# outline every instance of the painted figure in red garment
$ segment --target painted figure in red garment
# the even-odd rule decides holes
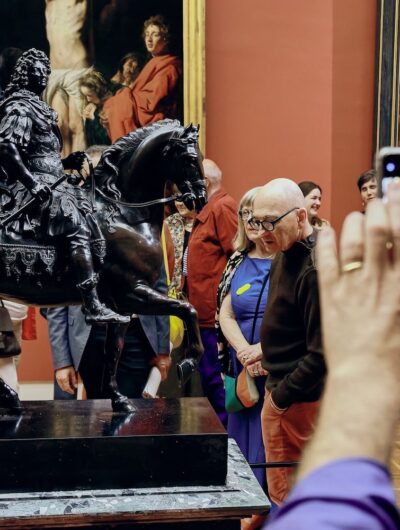
[[[169,29],[162,16],[158,15],[145,20],[143,35],[147,51],[153,56],[145,66],[136,79],[132,87],[125,87],[105,102],[102,116],[112,142],[124,135],[148,124],[166,118],[177,118],[177,101],[179,82],[182,72],[182,64],[180,58],[168,52],[169,38]]]

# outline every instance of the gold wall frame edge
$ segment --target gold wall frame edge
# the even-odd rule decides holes
[[[200,147],[205,153],[206,145],[206,119],[205,106],[206,90],[205,67],[205,0],[183,0],[183,41],[184,85],[184,121],[185,125],[192,123],[195,125],[200,125]]]
[[[399,0],[377,0],[377,25],[375,83],[375,102],[373,151],[378,150],[382,147],[398,145],[399,123],[398,117],[399,109],[399,41],[400,7]]]

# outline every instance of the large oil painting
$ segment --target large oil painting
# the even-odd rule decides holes
[[[63,154],[86,149],[93,144],[109,144],[128,132],[163,118],[176,118],[182,121],[200,123],[204,132],[204,0],[0,0],[0,84],[3,91],[9,79],[12,67],[21,52],[32,47],[45,51],[50,57],[52,71],[47,89],[43,97],[58,113],[63,140]]]

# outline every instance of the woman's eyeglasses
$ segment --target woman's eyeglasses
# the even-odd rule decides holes
[[[242,220],[243,221],[247,221],[251,218],[252,214],[252,211],[248,209],[243,209],[238,211],[239,215]]]

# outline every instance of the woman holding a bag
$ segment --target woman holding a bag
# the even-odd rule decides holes
[[[261,366],[261,350],[259,331],[266,304],[269,284],[269,274],[275,249],[271,245],[265,246],[257,231],[251,228],[248,223],[252,213],[252,203],[259,188],[254,188],[246,193],[240,201],[238,216],[238,230],[234,242],[236,250],[228,262],[222,277],[218,291],[217,328],[220,339],[220,357],[225,371],[226,404],[228,415],[228,435],[235,439],[247,460],[252,463],[260,463],[265,461],[265,456],[262,436],[260,416],[263,402],[266,371]],[[259,515],[242,521],[242,529],[250,530],[261,527],[264,519]],[[256,469],[255,474],[261,486],[267,490],[265,469]],[[232,400],[231,389],[227,382],[236,380],[236,399]],[[242,397],[243,384],[246,385],[251,400]]]

